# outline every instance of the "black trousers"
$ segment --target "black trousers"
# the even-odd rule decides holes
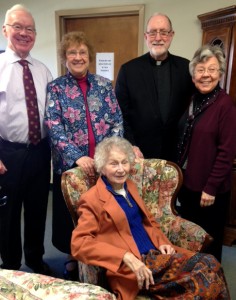
[[[44,238],[48,198],[50,183],[50,174],[51,154],[50,147],[47,140],[43,139],[37,146],[9,142],[0,140],[0,158],[8,170],[5,174],[0,176],[1,196],[7,195],[7,204],[0,206],[0,254],[5,268],[12,269],[19,269],[21,265],[22,253],[21,228],[21,220],[22,206],[24,209],[24,242],[23,247],[26,261],[32,264],[41,261],[44,253]]]
[[[195,192],[188,189],[183,185],[178,195],[178,199],[181,204],[181,206],[178,210],[181,216],[186,219],[191,221],[199,225],[207,231],[214,239],[213,243],[208,247],[205,252],[214,255],[221,263],[223,241],[224,229],[230,197],[230,192],[228,192],[216,195],[215,201],[213,205],[208,207],[200,207],[201,192]]]

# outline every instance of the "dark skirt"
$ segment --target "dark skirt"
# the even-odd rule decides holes
[[[55,247],[60,251],[64,253],[71,254],[71,237],[74,227],[71,216],[67,207],[62,193],[61,186],[61,175],[55,174],[54,172],[53,177],[53,196],[52,219],[52,242]]]
[[[206,207],[200,207],[201,192],[195,192],[190,190],[183,185],[178,195],[178,199],[181,205],[178,211],[182,217],[193,222],[197,224],[206,230],[214,239],[213,243],[205,250],[208,253],[214,255],[221,263],[222,251],[223,240],[224,234],[224,229],[230,197],[230,192],[228,192],[216,195],[214,204],[210,206]]]
[[[209,299],[213,300],[218,299],[230,300],[230,297],[223,270],[220,264],[212,255],[206,254],[198,253],[189,258],[188,256],[183,254],[165,255],[160,255],[160,251],[156,250],[151,250],[143,259],[146,266],[152,271],[155,283],[156,284],[150,286],[148,292],[144,290],[144,293],[148,294],[153,299],[161,299],[184,300],[189,299],[204,300]]]

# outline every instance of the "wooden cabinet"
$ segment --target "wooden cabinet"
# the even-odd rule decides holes
[[[222,78],[221,85],[233,98],[236,104],[236,6],[231,6],[197,16],[201,22],[202,30],[203,31],[202,44],[206,44],[207,43],[220,45],[223,49],[226,56],[227,66],[226,72],[224,77]],[[232,178],[232,183],[231,196],[227,220],[225,228],[224,240],[224,244],[230,246],[236,242],[236,158],[233,163]]]

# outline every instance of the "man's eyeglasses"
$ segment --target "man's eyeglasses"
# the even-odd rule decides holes
[[[79,54],[79,56],[84,58],[87,57],[88,57],[88,52],[84,50],[76,51],[78,50],[70,50],[72,51],[67,51],[66,53],[67,57],[74,58],[76,58],[77,54]]]
[[[219,71],[221,70],[213,67],[208,67],[210,68],[199,68],[195,69],[195,73],[199,75],[202,75],[206,72],[211,75],[214,75]]]
[[[20,32],[24,30],[27,32],[25,33],[32,35],[36,33],[36,32],[35,28],[31,27],[25,27],[21,25],[17,24],[5,24],[8,26],[12,27],[15,32]]]
[[[158,30],[155,30],[151,31],[145,33],[151,38],[155,38],[158,33],[160,36],[160,37],[165,38],[167,38],[170,34],[171,32],[172,34],[172,30],[168,31],[166,30],[162,30],[156,31]]]

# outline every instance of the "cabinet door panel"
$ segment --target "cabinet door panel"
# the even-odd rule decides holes
[[[206,44],[219,45],[224,51],[226,58],[227,64],[226,71],[224,75],[221,80],[221,86],[225,89],[227,90],[227,76],[228,72],[229,62],[230,53],[229,53],[231,45],[231,40],[232,32],[231,27],[227,26],[223,26],[219,27],[220,26],[215,26],[214,28],[210,28],[204,31],[203,33],[202,44]]]

